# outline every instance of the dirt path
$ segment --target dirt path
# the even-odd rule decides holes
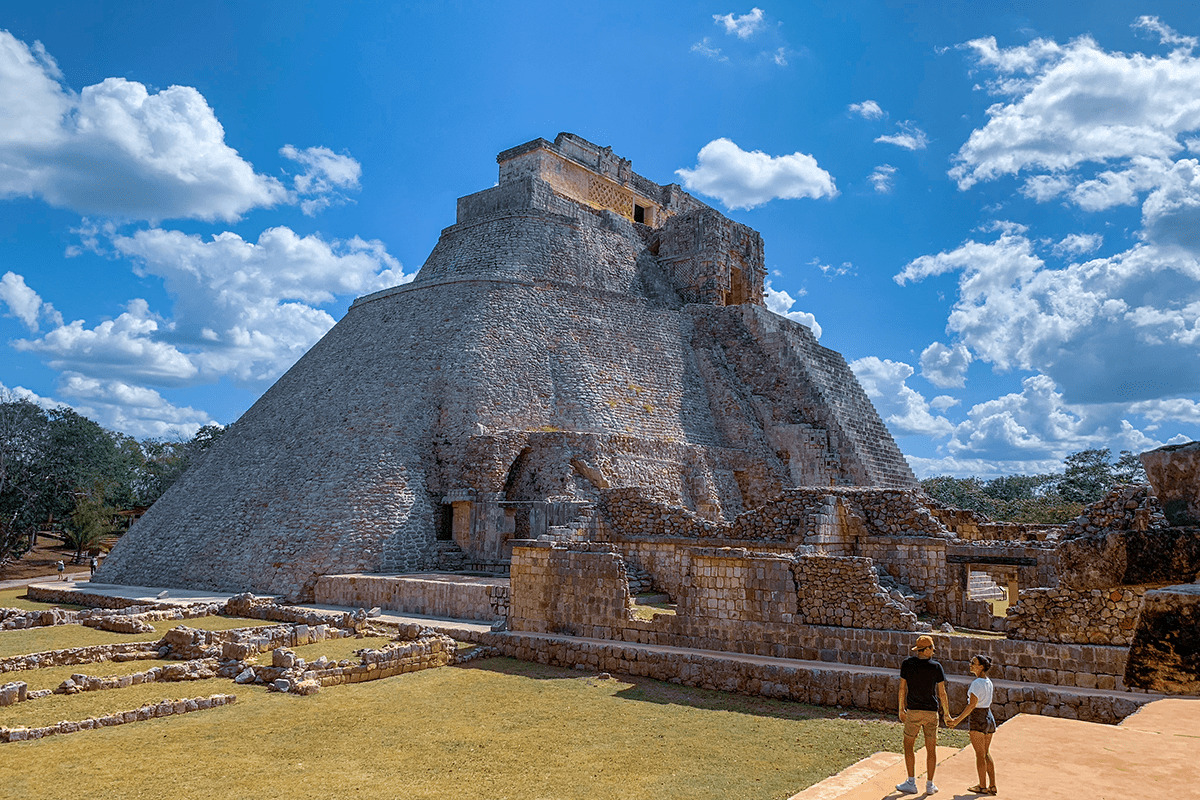
[[[84,575],[88,574],[88,564],[72,564],[71,560],[75,554],[75,550],[56,540],[41,536],[35,548],[17,561],[0,565],[0,581],[23,580],[42,577],[57,578],[56,563],[61,559],[66,565],[68,574],[74,575],[82,571]]]

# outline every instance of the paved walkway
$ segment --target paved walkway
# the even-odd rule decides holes
[[[31,578],[0,581],[0,590],[19,588],[38,583],[63,583],[59,579],[56,573],[49,575]],[[68,573],[69,582],[80,581],[88,577],[88,573]]]
[[[1113,800],[1131,798],[1200,800],[1200,785],[1193,770],[1200,751],[1200,698],[1170,698],[1150,703],[1117,726],[1022,714],[1002,724],[993,737],[991,751],[996,767],[998,797],[1034,800]],[[873,761],[867,760],[794,796],[791,800],[896,800],[926,795],[901,795],[894,786],[907,778],[904,763],[886,757]],[[972,747],[957,751],[940,748],[935,782],[940,787],[939,800],[971,800],[982,797],[965,791],[978,781]],[[917,752],[918,786],[924,789],[924,756]]]

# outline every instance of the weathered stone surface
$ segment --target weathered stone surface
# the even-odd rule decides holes
[[[1093,588],[1143,584],[1165,584],[1194,580],[1200,571],[1200,528],[1170,528],[1140,531],[1122,531],[1078,537],[1062,543],[1059,549],[1059,579],[1062,585],[1074,589],[1089,590]]]
[[[763,307],[763,244],[757,232],[725,218],[675,186],[660,186],[635,174],[609,151],[565,133],[553,142],[538,140],[500,155],[500,185],[460,201],[458,223],[446,229],[414,282],[358,299],[341,321],[257,402],[122,539],[96,575],[101,582],[192,587],[310,597],[318,575],[436,568],[447,559],[490,568],[508,563],[510,538],[569,532],[605,487],[657,486],[673,504],[725,522],[794,485],[916,487],[911,471],[842,356],[818,344],[810,330]]]
[[[1146,594],[1126,665],[1125,685],[1168,694],[1200,695],[1200,583],[1161,588]]]
[[[1171,445],[1143,453],[1139,456],[1155,493],[1162,505],[1167,520],[1174,526],[1200,525],[1200,442],[1190,442],[1185,444]]]

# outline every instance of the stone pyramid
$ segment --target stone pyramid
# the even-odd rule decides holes
[[[499,185],[459,199],[456,224],[447,228],[413,282],[357,299],[341,321],[269,389],[120,541],[95,578],[103,582],[251,591],[304,599],[320,574],[460,568],[503,571],[514,539],[548,535],[583,519],[602,488],[649,487],[668,501],[713,519],[729,520],[791,486],[915,487],[913,473],[841,355],[819,345],[808,328],[768,311],[763,304],[763,238],[672,185],[660,186],[631,171],[629,160],[565,132],[551,142],[540,138],[499,154]]]

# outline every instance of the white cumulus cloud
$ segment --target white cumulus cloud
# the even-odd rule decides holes
[[[188,407],[179,407],[170,403],[155,390],[114,380],[90,378],[77,373],[68,372],[63,375],[58,388],[62,395],[71,399],[76,411],[108,428],[118,430],[138,438],[173,439],[189,439],[202,426],[216,423],[207,413]]]
[[[851,113],[866,119],[879,119],[885,116],[885,112],[876,101],[868,99],[859,103],[850,104],[848,108]]]
[[[1099,249],[1103,242],[1103,236],[1099,234],[1070,234],[1052,246],[1054,254],[1061,256],[1076,256],[1089,254]]]
[[[228,377],[247,385],[275,379],[334,325],[334,319],[318,306],[339,296],[364,294],[412,280],[380,242],[357,239],[328,242],[316,236],[300,236],[286,227],[265,230],[255,243],[229,232],[206,238],[162,229],[149,229],[111,239],[115,252],[136,262],[139,274],[161,277],[175,303],[171,319],[152,312],[144,300],[134,299],[119,317],[88,327],[81,319],[52,329],[39,338],[19,341],[16,347],[44,356],[54,368],[93,378],[162,386],[193,385]]]
[[[998,48],[993,37],[967,43],[981,67],[995,70],[1000,77],[990,88],[1011,98],[988,109],[988,123],[974,131],[958,151],[951,174],[961,188],[1007,175],[1028,174],[1027,192],[1039,198],[1054,195],[1046,189],[1065,191],[1083,187],[1072,199],[1095,209],[1132,201],[1130,197],[1168,169],[1173,156],[1184,148],[1183,139],[1200,128],[1200,95],[1194,90],[1200,79],[1200,62],[1185,49],[1178,49],[1165,56],[1104,51],[1092,38],[1080,37],[1063,46],[1043,39],[1014,48]]]
[[[822,330],[814,315],[808,312],[791,310],[796,301],[788,292],[772,288],[770,281],[766,281],[764,288],[764,300],[768,310],[811,328],[815,338],[820,339]],[[806,292],[800,291],[801,296]]]
[[[730,209],[750,209],[776,199],[835,197],[837,190],[832,176],[818,165],[815,157],[800,152],[782,156],[771,156],[759,151],[746,152],[729,139],[720,138],[710,142],[699,151],[696,168],[676,170],[686,189],[716,198]]]
[[[32,332],[37,332],[39,328],[39,320],[44,319],[55,325],[61,325],[63,320],[61,316],[50,303],[43,301],[39,294],[26,284],[23,276],[12,272],[6,272],[0,280],[0,300],[8,309],[7,314],[18,319]]]
[[[956,426],[947,448],[954,457],[1003,460],[1047,460],[1060,462],[1067,454],[1089,447],[1112,447],[1139,452],[1162,445],[1133,427],[1115,406],[1081,406],[1068,404],[1051,379],[1043,374],[1024,379],[1020,391],[978,404],[969,410],[966,420]]]
[[[747,39],[763,28],[765,16],[762,9],[755,7],[749,13],[738,15],[733,13],[712,15],[714,22],[723,28],[726,34],[733,35],[742,39]]]
[[[310,216],[331,205],[346,202],[345,191],[360,188],[361,164],[349,155],[335,153],[326,147],[311,147],[301,150],[289,144],[280,149],[280,154],[304,167],[304,172],[293,177],[293,187],[300,198],[301,211]]]
[[[954,429],[953,424],[945,417],[931,413],[929,402],[918,391],[906,385],[906,380],[914,374],[913,368],[908,364],[870,356],[853,361],[849,365],[885,423],[893,433],[926,435],[939,438],[950,435]]]
[[[873,140],[877,143],[883,143],[892,144],[908,150],[919,150],[927,148],[928,142],[927,134],[911,121],[904,121],[897,124],[898,131],[893,134],[882,135]]]
[[[887,164],[883,164],[876,167],[868,179],[877,193],[885,194],[891,192],[893,187],[894,177],[897,170],[894,166]]]
[[[251,208],[276,204],[287,199],[287,192],[278,180],[259,174],[224,141],[224,130],[202,95],[193,88],[175,85],[152,94],[142,83],[112,77],[76,93],[62,84],[59,69],[40,46],[29,47],[6,31],[0,31],[0,107],[5,110],[4,124],[0,126],[0,196],[36,196],[53,205],[89,214],[134,219],[192,218],[233,220]]]
[[[920,355],[921,376],[940,388],[965,387],[967,370],[972,360],[969,350],[961,342],[951,347],[938,342],[932,342]]]
[[[916,259],[894,278],[900,283],[952,271],[959,272],[958,295],[946,326],[977,357],[1003,370],[1018,368],[1048,375],[1072,402],[1130,402],[1200,391],[1200,260],[1182,248],[1142,244],[1117,255],[1054,269],[1033,253],[1032,242],[1023,234],[1005,233],[992,243],[969,241],[954,250]]]

